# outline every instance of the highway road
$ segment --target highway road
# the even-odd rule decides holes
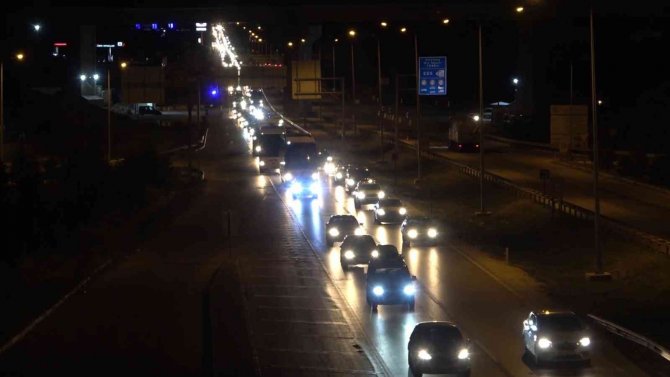
[[[339,265],[339,249],[325,246],[324,225],[329,214],[354,212],[352,200],[325,179],[321,198],[310,201],[290,201],[276,178],[259,176],[238,130],[222,117],[211,123],[208,146],[194,158],[195,164],[204,170],[208,181],[188,199],[172,207],[153,225],[151,233],[139,250],[116,262],[55,310],[0,357],[0,374],[42,375],[46,372],[95,375],[201,375],[210,368],[221,373],[238,367],[238,375],[253,375],[251,367],[237,360],[246,356],[241,350],[251,343],[256,367],[266,375],[379,375],[408,376],[406,348],[409,333],[417,322],[427,320],[454,320],[473,341],[473,376],[583,376],[632,377],[645,375],[603,339],[595,338],[595,355],[592,368],[536,368],[522,360],[520,323],[531,307],[539,304],[508,290],[457,250],[451,242],[436,248],[415,248],[403,251],[411,270],[421,284],[414,313],[401,306],[382,306],[375,315],[365,303],[364,270],[358,268],[344,274]],[[374,226],[370,212],[363,210],[356,215],[379,241],[399,245],[398,226]],[[230,297],[235,274],[240,276],[242,301]],[[203,305],[204,292],[208,292],[209,310]],[[231,233],[228,237],[228,211]],[[245,339],[247,328],[252,337]]]

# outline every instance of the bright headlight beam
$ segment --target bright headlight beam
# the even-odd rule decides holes
[[[379,257],[379,253],[378,250],[374,249],[376,250],[374,250],[371,252],[371,256],[374,258],[378,258]]]
[[[591,341],[589,337],[582,337],[579,342],[581,346],[586,347],[588,347],[591,343]]]
[[[437,237],[438,233],[436,229],[434,228],[429,228],[427,232],[427,234],[430,238],[434,238]]]
[[[380,296],[384,294],[384,290],[382,286],[376,286],[373,288],[373,292],[376,296]]]
[[[548,339],[543,337],[538,340],[538,344],[539,348],[544,349],[545,349],[549,348],[552,344],[552,342]]]
[[[418,235],[418,231],[415,229],[410,229],[407,234],[408,234],[409,237],[413,239],[417,237]]]
[[[401,215],[405,215],[407,212],[406,208],[402,207],[399,210],[399,214]]]
[[[431,360],[432,358],[432,357],[428,352],[427,350],[423,350],[423,349],[418,352],[418,358],[422,360]]]
[[[336,228],[331,228],[329,231],[329,235],[333,236],[334,237],[340,236],[338,235],[340,234],[338,229]]]
[[[403,289],[403,293],[406,295],[410,296],[415,294],[416,290],[416,288],[414,284],[410,283],[411,284],[407,284]]]
[[[460,350],[457,356],[459,360],[462,360],[467,359],[470,357],[469,350],[466,348],[464,348]]]
[[[353,259],[355,257],[355,253],[351,250],[347,250],[344,255],[345,258],[351,260],[349,259]]]

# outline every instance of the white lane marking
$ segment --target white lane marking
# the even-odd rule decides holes
[[[38,325],[51,315],[56,309],[85,286],[91,279],[112,262],[111,258],[98,267],[94,271],[71,290],[57,302],[39,316],[20,332],[13,337],[0,348],[0,355],[7,351],[26,336],[28,334]]]

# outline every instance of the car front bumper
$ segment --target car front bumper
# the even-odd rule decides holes
[[[439,357],[434,357],[430,360],[423,360],[416,358],[414,360],[414,368],[424,374],[444,374],[461,373],[470,370],[471,366],[470,360],[460,360],[451,358]]]

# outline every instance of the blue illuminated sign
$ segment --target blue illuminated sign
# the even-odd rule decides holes
[[[443,57],[419,57],[419,95],[425,95],[429,96],[434,95],[447,95],[447,76],[446,57],[442,56]]]

